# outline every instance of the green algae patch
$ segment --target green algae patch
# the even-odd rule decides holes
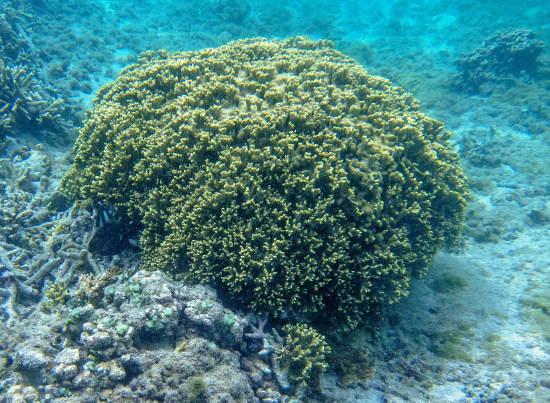
[[[456,293],[463,290],[467,288],[468,282],[463,278],[455,274],[451,273],[446,273],[441,276],[432,282],[430,286],[436,293],[446,294],[451,293]]]
[[[502,341],[502,336],[500,336],[499,334],[491,333],[490,333],[485,336],[485,340],[489,343],[496,343]]]
[[[469,178],[469,186],[471,191],[483,194],[484,195],[489,195],[498,188],[494,180],[484,177],[479,177],[477,178]]]
[[[207,389],[204,381],[202,377],[196,377],[191,379],[189,384],[188,389],[189,398],[191,403],[203,403],[207,401],[206,395]]]
[[[543,284],[538,284],[539,287],[536,287],[536,283],[532,285],[532,289],[527,290],[526,295],[520,300],[521,308],[521,316],[524,321],[528,323],[533,331],[543,336],[546,340],[550,341],[550,289],[546,285],[550,279],[546,279]]]
[[[529,226],[534,227],[541,227],[548,226],[550,223],[550,215],[547,213],[543,211],[533,209],[527,216],[526,222]]]
[[[436,350],[436,354],[440,357],[450,360],[454,360],[466,362],[470,363],[473,362],[473,358],[462,348],[457,344],[450,342],[444,342],[438,346]]]
[[[498,357],[500,351],[502,350],[501,343],[503,339],[501,335],[497,333],[487,333],[484,337],[483,341],[480,345],[481,349],[488,353],[488,356],[494,357]]]
[[[465,226],[463,230],[464,235],[471,236],[475,242],[480,243],[495,243],[495,244],[500,242],[500,238],[504,233],[501,227],[488,226],[481,228],[472,228]]]
[[[374,374],[375,370],[375,366],[368,357],[368,351],[358,348],[354,348],[347,345],[346,346],[335,343],[331,345],[332,353],[327,357],[327,361],[330,367],[338,376],[338,385],[343,388],[353,386],[361,383],[365,384]]]
[[[450,360],[454,360],[466,362],[474,362],[473,357],[465,350],[461,346],[465,336],[467,336],[471,329],[468,324],[460,324],[455,331],[446,332],[442,332],[437,335],[435,339],[435,353],[440,357]]]

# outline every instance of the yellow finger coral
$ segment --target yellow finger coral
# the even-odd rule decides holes
[[[331,349],[325,341],[325,338],[316,331],[306,325],[287,325],[283,328],[287,333],[283,346],[275,352],[279,365],[289,378],[292,394],[302,394],[308,387],[314,390],[320,388],[320,378],[327,368],[326,356],[331,353]]]
[[[76,144],[74,165],[61,184],[73,198],[88,198],[113,206],[117,214],[142,222],[141,242],[144,266],[222,286],[228,295],[260,314],[292,312],[306,320],[349,329],[373,315],[382,302],[394,302],[407,293],[409,278],[422,276],[439,248],[456,243],[465,207],[466,184],[455,153],[449,148],[443,124],[420,113],[415,99],[383,78],[368,75],[361,66],[333,49],[331,42],[294,38],[281,41],[258,39],[238,41],[219,48],[186,53],[149,52],[135,65],[124,70],[114,82],[101,88]]]

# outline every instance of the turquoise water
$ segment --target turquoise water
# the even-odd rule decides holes
[[[550,315],[550,180],[550,55],[550,6],[545,2],[454,2],[282,1],[277,2],[220,0],[192,1],[0,1],[0,199],[0,402],[93,402],[98,401],[183,402],[542,402],[550,400]],[[275,44],[297,35],[330,42],[335,50],[353,59],[372,76],[383,77],[419,100],[419,112],[444,123],[451,136],[447,145],[458,157],[470,188],[459,243],[448,249],[439,244],[425,276],[408,280],[407,295],[390,304],[385,296],[352,332],[330,327],[335,301],[324,301],[327,309],[308,314],[295,305],[276,312],[257,312],[249,307],[266,306],[247,290],[235,297],[227,282],[144,271],[149,259],[143,255],[143,222],[127,214],[127,205],[110,193],[92,201],[72,201],[60,183],[73,164],[78,134],[96,131],[122,102],[91,115],[92,106],[99,108],[106,90],[93,102],[101,86],[112,83],[123,70],[156,54],[145,51],[197,52],[246,38],[265,38]],[[304,337],[293,345],[284,336],[295,334],[283,325],[306,324],[331,347],[315,358],[298,358],[299,363],[311,361],[300,377],[284,359],[286,351],[322,352],[324,344]],[[169,186],[165,187],[148,216],[149,224],[165,238]],[[207,267],[210,258],[193,250],[195,259],[174,258],[181,267]],[[271,105],[248,106],[248,112],[269,113]],[[224,104],[211,104],[245,111],[247,103]],[[128,186],[123,192],[147,189],[145,184]],[[372,285],[356,280],[354,287],[368,289]],[[136,196],[138,208],[151,200]],[[406,231],[414,232],[412,221],[402,224]],[[78,160],[85,167],[93,152]],[[244,282],[264,275],[253,271]],[[312,256],[330,248],[324,244]],[[175,219],[182,228],[186,217]],[[215,215],[204,227],[217,223]],[[304,217],[296,213],[295,226]]]

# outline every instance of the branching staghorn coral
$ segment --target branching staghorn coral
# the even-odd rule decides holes
[[[4,311],[5,319],[11,323],[17,320],[20,313],[35,309],[34,304],[24,304],[15,309],[16,301],[30,300],[36,301],[47,278],[55,279],[56,287],[48,286],[45,290],[49,299],[56,299],[56,303],[64,303],[63,283],[82,272],[94,271],[101,275],[104,270],[86,250],[91,234],[87,236],[81,232],[84,228],[78,224],[87,223],[93,229],[93,219],[84,217],[71,218],[69,213],[55,215],[45,222],[35,226],[20,226],[21,233],[33,234],[29,238],[38,241],[32,248],[21,246],[6,242],[0,242],[0,255],[3,267],[0,271],[0,296],[4,296],[4,301],[0,305],[0,310]],[[66,223],[75,223],[74,227],[67,233],[56,233],[56,227],[60,224],[56,220]]]
[[[92,273],[101,279],[105,272],[105,264],[96,260],[88,250],[88,245],[94,234],[95,217],[80,203],[74,204],[70,209],[67,199],[60,193],[55,191],[44,175],[50,171],[49,161],[40,151],[21,148],[11,160],[0,158],[0,179],[2,183],[2,197],[0,201],[0,319],[5,320],[10,325],[38,307],[37,301],[41,292],[47,293],[50,300],[61,304],[66,300],[64,284],[74,283],[77,276]]]
[[[60,113],[63,107],[63,99],[52,100],[45,92],[40,91],[33,74],[26,66],[9,67],[0,61],[0,140],[9,134],[18,133],[25,130],[52,131],[65,130],[68,126],[63,120]]]
[[[0,54],[4,57],[8,57],[15,61],[21,54],[26,52],[29,48],[29,44],[26,38],[25,26],[27,27],[32,23],[33,17],[26,1],[6,1],[2,0],[0,3],[2,12],[0,15]]]
[[[66,138],[71,130],[71,125],[60,115],[65,107],[63,99],[52,96],[53,90],[45,90],[46,85],[40,82],[40,63],[32,48],[32,44],[24,30],[32,24],[33,16],[27,8],[27,3],[22,1],[3,2],[3,14],[0,14],[0,142],[4,141],[6,136],[14,137],[23,132],[28,131],[37,133],[55,132],[61,138]],[[56,141],[54,136],[45,136],[45,140]]]

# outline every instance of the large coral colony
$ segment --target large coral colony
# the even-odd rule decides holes
[[[413,97],[382,78],[371,76],[352,60],[335,51],[327,42],[296,38],[283,41],[251,40],[240,41],[215,49],[183,53],[151,52],[122,72],[117,80],[101,89],[76,144],[74,165],[61,186],[73,198],[87,198],[114,207],[117,215],[140,221],[144,267],[223,286],[231,297],[257,313],[273,315],[290,312],[296,319],[316,325],[347,330],[373,316],[382,302],[394,302],[407,293],[409,278],[422,276],[439,248],[456,243],[465,207],[465,179],[442,124],[421,114]]]
[[[86,213],[82,221],[91,224],[90,205],[118,222],[118,228],[139,236],[142,264],[138,273],[125,275],[121,256],[84,277],[69,292],[61,280],[45,288],[49,302],[41,307],[45,311],[59,310],[69,315],[62,333],[83,345],[88,362],[79,370],[72,360],[57,359],[48,395],[62,398],[80,385],[96,383],[84,393],[115,388],[120,379],[126,379],[115,391],[131,400],[137,396],[176,401],[186,394],[186,401],[204,401],[207,369],[216,366],[234,367],[234,358],[217,347],[233,348],[245,339],[256,356],[243,356],[241,366],[250,373],[250,382],[261,402],[276,401],[275,383],[288,395],[301,396],[308,390],[317,390],[331,350],[323,335],[344,334],[378,319],[382,307],[407,295],[409,279],[423,276],[438,250],[457,245],[466,204],[466,180],[442,123],[423,115],[415,98],[381,77],[371,76],[353,60],[336,51],[331,42],[298,37],[284,40],[251,39],[233,42],[218,48],[185,53],[147,52],[114,81],[99,90],[75,146],[74,164],[61,182],[60,191],[76,202],[71,215]],[[137,359],[135,347],[153,334],[166,334],[176,351],[158,353],[163,357]],[[235,310],[260,315],[244,331],[246,319],[221,306],[212,290],[197,283],[213,286]],[[187,373],[189,356],[205,360],[212,355],[218,364],[203,363]],[[25,366],[37,358],[33,354],[16,358],[18,371],[32,371]],[[94,231],[60,248],[52,248],[52,255],[89,240]],[[180,373],[152,388],[162,363],[161,374]],[[80,251],[81,266],[96,267],[92,256]],[[246,400],[247,390],[234,390],[231,394]],[[211,328],[210,343],[197,336]],[[14,386],[13,395],[25,392],[23,386]],[[266,316],[274,326],[264,328]],[[189,333],[180,333],[184,321]],[[61,353],[75,353],[67,347]]]

